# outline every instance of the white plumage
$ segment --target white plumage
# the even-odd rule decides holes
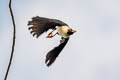
[[[61,27],[57,26],[56,25],[56,29],[57,29],[60,36],[66,38],[68,38],[70,35],[67,34],[69,27],[67,26],[59,26]]]

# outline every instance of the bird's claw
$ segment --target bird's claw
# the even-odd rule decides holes
[[[64,43],[65,41],[65,39],[63,39],[59,41],[61,42],[59,43]]]
[[[53,36],[52,32],[51,34],[50,32],[46,38],[52,38]]]

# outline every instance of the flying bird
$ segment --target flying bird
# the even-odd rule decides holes
[[[74,30],[71,28],[65,23],[61,21],[56,19],[52,19],[43,17],[35,16],[37,17],[33,17],[31,21],[28,22],[28,25],[32,25],[27,29],[31,30],[30,32],[32,35],[37,37],[37,38],[42,34],[45,32],[46,32],[50,29],[53,31],[49,33],[46,38],[51,38],[55,36],[57,34],[61,36],[60,44],[56,47],[55,47],[50,51],[47,53],[45,62],[48,67],[53,63],[56,59],[67,43],[70,37],[70,35],[71,35],[77,31],[75,30]],[[56,32],[56,33],[53,32],[57,31]]]

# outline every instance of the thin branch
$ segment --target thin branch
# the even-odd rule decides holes
[[[16,27],[14,17],[12,10],[11,4],[12,0],[9,0],[9,8],[12,20],[13,26],[13,41],[11,54],[8,66],[4,79],[5,80],[7,80],[8,73],[12,62],[14,50],[15,43],[16,31]]]

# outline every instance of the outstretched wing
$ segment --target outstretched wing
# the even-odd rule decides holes
[[[59,45],[50,51],[48,53],[46,56],[46,58],[45,63],[46,63],[48,67],[55,61],[57,57],[63,49],[68,41],[70,39],[68,38],[64,38],[64,42],[60,43],[60,45]]]
[[[28,25],[33,25],[27,29],[31,30],[31,34],[33,34],[33,36],[38,35],[35,37],[38,37],[43,33],[49,30],[50,29],[55,29],[56,26],[68,25],[67,24],[59,20],[55,19],[51,19],[37,16],[35,17],[33,17],[31,22],[30,20],[28,23]]]

